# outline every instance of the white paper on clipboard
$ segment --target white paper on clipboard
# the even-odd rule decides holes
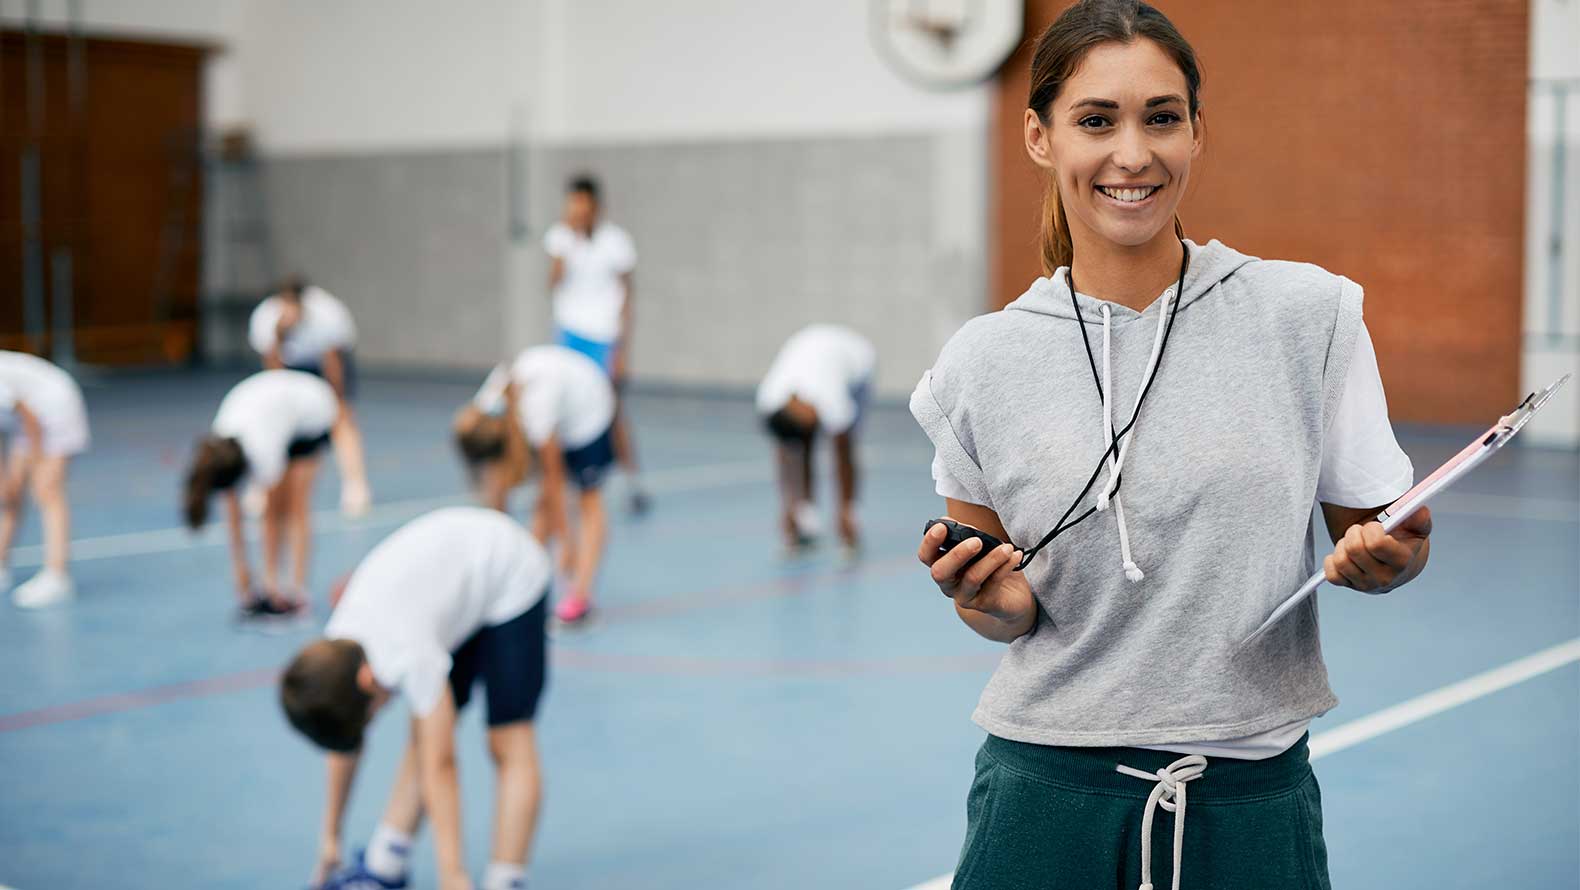
[[[1520,431],[1536,412],[1571,376],[1566,374],[1544,389],[1529,395],[1509,414],[1504,416],[1457,454],[1408,491],[1376,517],[1386,531],[1392,531],[1431,498],[1457,481],[1500,449]],[[1325,578],[1323,571],[1318,571],[1275,609],[1267,619],[1239,645],[1242,650],[1263,634],[1319,588]]]

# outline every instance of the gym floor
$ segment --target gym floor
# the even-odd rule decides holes
[[[794,559],[779,551],[768,448],[745,397],[637,393],[631,407],[655,511],[637,520],[616,509],[595,626],[556,638],[548,699],[539,715],[547,798],[529,877],[538,888],[849,888],[903,890],[947,874],[958,852],[974,752],[983,735],[968,718],[999,649],[961,627],[913,557],[923,520],[941,511],[928,474],[930,447],[901,404],[876,406],[863,433],[865,553],[849,562],[832,545]],[[0,609],[0,884],[23,890],[64,887],[304,887],[315,850],[323,793],[322,759],[283,722],[272,677],[313,628],[273,636],[236,628],[221,528],[191,536],[178,526],[177,491],[186,453],[237,374],[182,372],[85,381],[95,447],[73,465],[75,604],[37,613]],[[1580,848],[1580,454],[1512,446],[1438,503],[1432,563],[1420,581],[1389,597],[1327,589],[1321,595],[1324,653],[1341,705],[1313,727],[1333,885],[1344,888],[1575,887]],[[464,502],[462,474],[447,441],[448,418],[477,382],[369,376],[358,401],[377,504],[368,518],[346,522],[334,512],[338,487],[328,460],[318,488],[313,585],[321,621],[326,587],[396,525],[438,505]],[[374,825],[406,731],[399,707],[377,721],[346,825],[346,846],[360,846]],[[475,869],[486,860],[492,797],[479,710],[468,711],[460,742],[467,851]],[[1473,430],[1401,430],[1401,441],[1421,470],[1457,451]],[[20,581],[39,563],[38,528],[30,522],[12,559]],[[432,885],[432,847],[422,843],[413,886]]]

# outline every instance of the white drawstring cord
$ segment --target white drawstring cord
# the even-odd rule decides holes
[[[1200,754],[1181,758],[1152,774],[1120,764],[1115,766],[1118,772],[1137,778],[1157,782],[1149,796],[1143,816],[1141,836],[1142,882],[1137,890],[1154,890],[1151,868],[1152,826],[1156,807],[1160,806],[1174,815],[1172,890],[1180,890],[1184,825],[1187,799],[1186,783],[1203,776],[1208,760]]]
[[[1155,373],[1161,353],[1167,323],[1173,303],[1174,289],[1170,288],[1165,293],[1152,349],[1136,399],[1129,428],[1117,450],[1117,456],[1113,455],[1114,429],[1112,420],[1111,357],[1111,309],[1105,302],[1101,308],[1103,319],[1103,359],[1102,390],[1104,435],[1109,444],[1109,472],[1108,481],[1098,496],[1096,507],[1099,512],[1106,510],[1110,501],[1114,503],[1125,577],[1133,583],[1143,580],[1145,575],[1132,558],[1122,501],[1115,492],[1121,470],[1130,444],[1134,439],[1142,397]]]

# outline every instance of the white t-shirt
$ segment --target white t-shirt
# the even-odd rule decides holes
[[[585,339],[606,343],[617,341],[621,335],[621,315],[626,299],[626,287],[621,277],[634,269],[637,259],[633,242],[625,231],[612,223],[601,222],[594,228],[591,237],[585,237],[563,223],[556,223],[545,234],[544,245],[548,255],[563,262],[563,276],[553,292],[553,316],[556,326]]]
[[[615,396],[608,377],[597,363],[580,353],[565,347],[550,345],[529,348],[521,352],[507,370],[496,368],[474,397],[474,404],[485,411],[496,412],[502,409],[504,388],[510,381],[518,385],[518,411],[521,425],[530,444],[538,448],[554,435],[565,450],[576,450],[590,444],[609,430],[614,418]]]
[[[1325,435],[1316,496],[1318,502],[1350,507],[1378,507],[1392,502],[1412,486],[1414,470],[1409,458],[1398,445],[1389,419],[1384,391],[1372,341],[1363,323],[1358,333],[1339,404]],[[1240,759],[1264,759],[1274,757],[1293,746],[1308,729],[1310,720],[1300,720],[1274,729],[1241,738],[1142,747],[1181,753]],[[938,495],[970,503],[972,499],[962,484],[950,476],[936,453],[931,467]]]
[[[806,327],[791,336],[779,351],[757,390],[756,407],[759,414],[769,415],[784,407],[794,395],[811,405],[816,412],[819,428],[835,435],[848,431],[858,419],[860,408],[856,393],[871,380],[876,361],[875,349],[868,340],[852,330],[838,325],[819,324]]]
[[[38,419],[44,437],[43,452],[49,455],[73,455],[87,449],[89,435],[85,407],[80,389],[71,375],[49,361],[27,353],[0,350],[0,431],[11,433],[21,431],[14,407],[20,402]],[[19,447],[30,449],[32,442],[19,441]]]
[[[326,638],[356,640],[363,648],[375,678],[383,688],[401,691],[418,717],[432,712],[446,686],[454,652],[479,629],[504,623],[528,611],[544,597],[551,577],[551,566],[543,548],[520,524],[501,512],[477,507],[450,507],[432,511],[404,525],[380,543],[357,566],[325,629]]]
[[[301,297],[302,310],[298,322],[289,329],[279,346],[281,359],[286,365],[302,367],[319,365],[327,352],[353,348],[356,338],[356,330],[351,315],[342,302],[320,287],[310,285],[303,289]],[[277,343],[278,325],[285,300],[277,294],[262,301],[252,313],[249,323],[249,345],[261,355],[266,355]]]
[[[237,438],[247,462],[248,478],[253,485],[270,487],[279,481],[288,462],[287,448],[293,440],[315,438],[327,434],[339,413],[338,401],[331,386],[320,378],[305,372],[290,370],[266,370],[251,375],[234,386],[222,400],[211,428],[215,435]]]

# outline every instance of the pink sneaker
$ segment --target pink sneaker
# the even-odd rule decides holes
[[[573,594],[561,599],[555,608],[555,616],[562,624],[573,624],[581,621],[586,618],[590,611],[590,604],[586,596],[578,596]]]

